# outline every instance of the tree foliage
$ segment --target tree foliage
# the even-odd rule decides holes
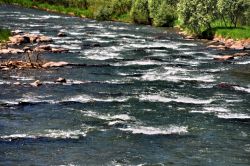
[[[136,0],[133,4],[132,8],[130,13],[132,21],[136,23],[145,24],[149,24],[151,23],[149,15],[150,13],[149,14],[148,4],[148,0]]]
[[[226,27],[227,27],[227,22],[229,22],[230,26],[232,26],[236,27],[238,22],[240,18],[244,17],[244,14],[249,7],[249,5],[246,0],[218,0],[217,7],[219,15],[222,19],[223,20]]]
[[[216,4],[217,0],[202,0],[204,1],[196,0],[181,0],[178,6],[178,10],[180,18],[183,20],[184,25],[185,25],[195,33],[199,34],[200,33],[205,29],[209,29],[211,28],[211,24],[216,18],[216,12],[217,14],[216,8]]]
[[[174,25],[174,22],[177,18],[175,10],[173,7],[173,6],[170,5],[166,2],[164,2],[160,5],[158,13],[156,15],[153,20],[153,24],[156,26],[165,26],[170,27]]]

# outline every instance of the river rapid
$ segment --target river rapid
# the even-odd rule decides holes
[[[70,52],[60,54],[44,53],[42,58],[55,61],[66,61],[71,63],[86,64],[85,66],[71,66],[60,68],[0,71],[0,165],[146,165],[197,165],[208,166],[212,165],[227,166],[239,165],[244,166],[250,165],[250,57],[245,57],[226,62],[218,62],[212,59],[218,55],[227,53],[209,48],[200,41],[185,40],[172,29],[159,28],[111,22],[98,22],[94,20],[84,19],[13,6],[1,5],[0,10],[0,22],[2,27],[33,33],[39,33],[52,37],[54,41],[49,45],[69,48]],[[21,55],[0,55],[0,61],[23,56]],[[59,84],[53,82],[59,77],[67,78],[67,83]],[[29,83],[39,80],[44,84],[39,87],[31,87]],[[67,37],[56,37],[59,30],[66,33]],[[13,85],[19,81],[22,85]]]

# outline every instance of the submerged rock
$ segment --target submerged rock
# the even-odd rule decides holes
[[[216,85],[217,88],[224,89],[228,89],[233,90],[235,86],[239,86],[235,84],[225,83],[220,83]]]

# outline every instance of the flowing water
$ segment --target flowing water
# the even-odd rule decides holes
[[[171,29],[157,28],[110,22],[100,22],[44,12],[42,11],[11,6],[0,6],[0,21],[2,27],[21,30],[26,32],[39,33],[52,37],[54,41],[49,45],[69,48],[69,53],[58,54],[44,53],[43,58],[56,61],[66,61],[72,63],[87,64],[83,66],[69,66],[64,68],[0,71],[0,165],[181,165],[218,165],[222,166],[239,165],[250,165],[250,58],[246,57],[229,62],[217,62],[212,59],[217,55],[226,53],[206,48],[205,44],[198,41],[185,40]],[[44,83],[41,87],[35,88],[28,84],[38,79]],[[67,79],[67,83],[57,84],[52,81],[62,76]],[[56,36],[59,31],[65,32],[69,36],[61,38]],[[14,57],[9,55],[0,55],[1,61]],[[23,85],[13,85],[18,81]],[[13,58],[22,57],[17,55]]]

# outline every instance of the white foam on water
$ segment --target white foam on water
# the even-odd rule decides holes
[[[236,62],[236,64],[241,64],[245,65],[246,64],[250,64],[250,61],[246,61],[242,62]]]
[[[77,44],[73,44],[67,45],[63,44],[62,46],[62,44],[58,45],[54,44],[49,44],[50,47],[55,48],[65,48],[71,50],[81,50],[81,46],[80,46]]]
[[[21,17],[18,19],[23,20],[41,20],[41,18],[36,17],[38,18],[26,17]]]
[[[111,123],[116,123],[117,121],[121,122],[119,121],[134,121],[135,119],[135,118],[126,114],[122,114],[114,115],[113,116],[109,114],[102,114],[92,111],[81,111],[83,110],[79,111],[82,113],[86,116],[95,118],[105,120],[112,121],[109,123],[113,124]]]
[[[61,18],[61,16],[49,15],[45,15],[43,16],[40,17],[46,19],[55,18]]]
[[[171,42],[169,43],[165,43],[153,42],[149,42],[146,44],[147,43],[139,44],[129,44],[128,47],[131,48],[131,47],[134,48],[143,48],[147,49],[161,47],[174,49],[178,49],[178,45],[177,47],[176,43]]]
[[[9,77],[13,78],[17,80],[24,81],[30,81],[35,80],[34,77],[30,77],[16,76],[11,76]]]
[[[198,76],[192,73],[191,74],[192,70],[188,70],[183,68],[171,67],[166,67],[163,69],[156,69],[149,71],[142,76],[142,80],[152,81],[161,80],[176,82],[183,81],[190,81],[209,82],[213,82],[215,81],[213,75],[204,75],[206,76],[199,74]]]
[[[96,60],[102,60],[113,59],[119,57],[119,51],[123,49],[122,48],[118,48],[120,49],[114,47],[110,47],[108,48],[104,48],[93,50],[85,50],[84,53],[84,57],[81,58],[84,58]]]
[[[1,80],[0,81],[0,85],[6,85],[4,84],[10,85],[11,83],[12,82]]]
[[[89,24],[85,27],[91,28],[95,28],[100,29],[105,28],[100,24]]]
[[[18,134],[6,135],[0,136],[1,139],[9,140],[10,141],[14,139],[18,139],[29,138],[33,139],[40,138],[50,138],[59,139],[57,138],[66,139],[79,139],[81,137],[85,137],[87,133],[87,131],[77,130],[45,130],[45,131],[41,133],[23,134]]]
[[[110,121],[108,124],[109,126],[113,126],[117,124],[124,124],[124,121],[118,120],[114,121]]]
[[[138,65],[142,66],[151,65],[160,65],[164,64],[164,63],[151,60],[136,60],[134,61],[130,61],[118,63],[114,64],[114,66],[125,66]]]
[[[22,134],[11,134],[13,135],[8,135],[0,136],[1,139],[6,139],[10,140],[20,138],[38,138],[34,135]]]
[[[188,127],[184,126],[177,126],[171,125],[173,126],[165,127],[154,127],[138,126],[133,126],[126,128],[119,128],[119,130],[123,131],[132,132],[133,134],[137,134],[154,135],[164,135],[179,134],[183,134],[188,133]]]
[[[190,112],[192,113],[226,113],[230,112],[230,110],[220,107],[206,107],[201,110],[194,110]]]
[[[117,34],[109,32],[104,32],[106,33],[102,33],[95,36],[101,37],[104,37],[113,38],[117,37]]]
[[[107,43],[111,42],[107,40],[103,40],[102,38],[95,37],[91,37],[87,39],[84,40],[89,41],[101,43]]]
[[[46,26],[48,25],[40,24],[31,24],[27,26],[32,27],[41,27]]]
[[[0,100],[0,103],[10,105],[18,105],[20,103],[18,101],[12,100],[14,101],[10,100]]]
[[[234,86],[235,91],[236,90],[245,92],[250,93],[250,88],[241,87],[237,86]]]
[[[172,102],[192,104],[208,104],[212,102],[214,101],[211,99],[207,100],[203,100],[191,98],[190,97],[178,96],[175,98],[170,98],[159,95],[140,95],[139,98],[140,101],[145,101],[156,102],[160,102],[165,103]]]
[[[65,43],[70,44],[79,44],[83,43],[79,40],[66,40],[60,39],[62,40],[56,40],[55,43],[57,44],[61,44]]]
[[[250,119],[250,115],[245,114],[241,113],[220,113],[216,116],[219,118],[226,119]]]
[[[64,138],[64,139],[68,138],[75,139],[79,139],[80,136],[85,137],[87,132],[86,131],[76,130],[65,130],[67,131],[61,130],[47,130],[44,132],[48,132],[42,135],[39,136],[41,137],[56,138]]]
[[[87,95],[78,95],[76,96],[70,97],[62,100],[62,102],[70,102],[68,101],[75,102],[85,103],[92,102],[124,102],[128,100],[130,98],[126,97],[121,97],[113,98],[109,97],[105,98],[94,98]]]
[[[82,36],[86,33],[82,32],[67,32],[71,35],[76,36]]]
[[[244,148],[245,151],[249,153],[250,153],[250,144],[246,144]]]

